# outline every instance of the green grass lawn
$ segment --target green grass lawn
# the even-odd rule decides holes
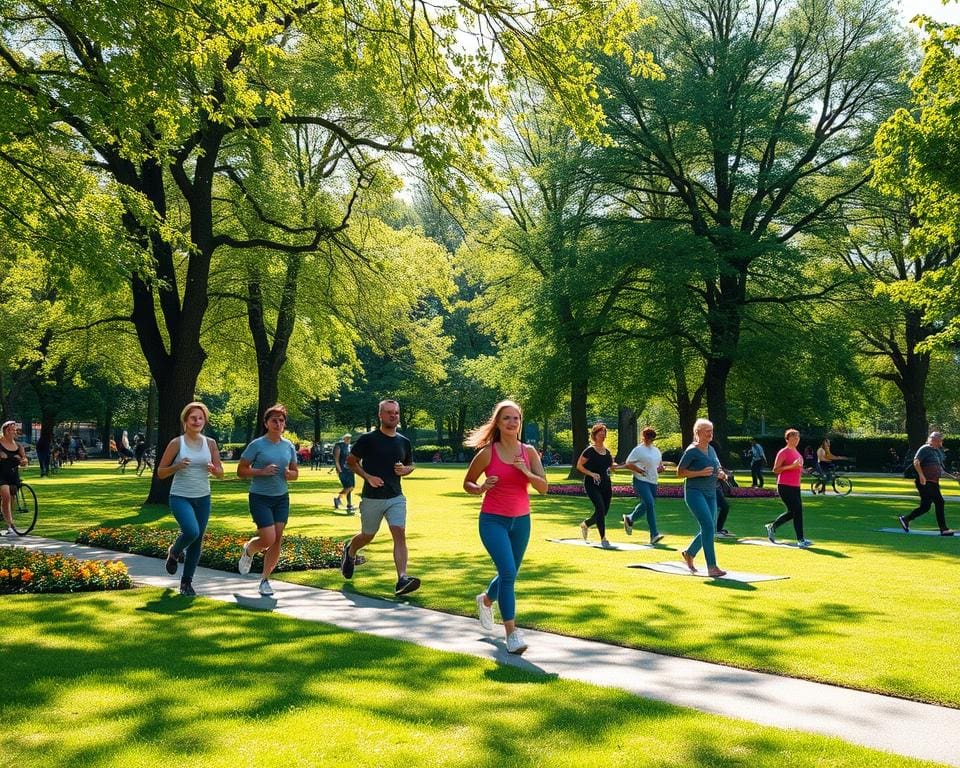
[[[0,714],[0,765],[60,768],[64,766],[203,766],[207,768],[275,768],[334,766],[502,768],[512,766],[677,766],[743,767],[821,766],[866,768],[933,765],[845,744],[836,739],[785,731],[666,705],[626,694],[475,659],[204,600],[181,600],[167,590],[143,589],[114,593],[4,597],[0,620],[6,688]]]
[[[960,706],[960,647],[952,636],[960,618],[960,539],[882,534],[873,529],[897,525],[895,516],[913,507],[913,499],[861,499],[805,496],[806,535],[817,543],[807,552],[717,542],[719,563],[723,568],[790,576],[788,580],[751,585],[680,578],[625,567],[628,563],[676,560],[694,532],[694,522],[680,500],[658,500],[658,515],[666,546],[648,552],[609,552],[547,543],[546,538],[578,536],[577,525],[589,512],[586,498],[535,497],[533,534],[518,584],[518,620],[521,625],[666,653]],[[410,598],[416,604],[454,613],[473,614],[473,598],[493,573],[476,531],[479,500],[460,491],[463,467],[423,465],[403,483],[409,499],[410,572],[422,578],[425,586]],[[35,483],[42,504],[38,534],[72,541],[77,529],[92,524],[147,523],[175,527],[166,508],[140,508],[149,480],[116,473],[108,464],[91,462]],[[304,469],[293,491],[290,532],[347,537],[358,529],[358,518],[332,511],[331,496],[338,485],[332,473]],[[369,562],[358,569],[352,588],[376,596],[391,596],[395,577],[386,529],[365,551]],[[212,525],[246,532],[252,529],[246,509],[246,486],[236,479],[215,483]],[[741,536],[763,536],[762,525],[781,511],[778,500],[734,500],[727,527]],[[333,589],[343,588],[337,570],[283,574],[283,579]],[[629,499],[615,499],[609,518],[612,540],[627,540],[616,521],[633,506]],[[948,520],[960,526],[960,505],[948,505]],[[907,493],[909,481],[877,478]],[[918,525],[935,528],[932,512]],[[631,541],[646,541],[639,527]],[[564,471],[555,470],[550,480],[561,480]]]

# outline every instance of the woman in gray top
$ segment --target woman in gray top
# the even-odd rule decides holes
[[[714,545],[714,538],[717,514],[716,491],[717,480],[726,478],[716,453],[710,443],[713,436],[713,425],[708,419],[698,419],[694,426],[694,440],[685,450],[678,464],[677,475],[684,479],[684,499],[690,511],[701,527],[685,551],[681,552],[681,557],[691,572],[696,573],[694,558],[702,547],[707,564],[709,576],[717,578],[727,574],[717,566]]]

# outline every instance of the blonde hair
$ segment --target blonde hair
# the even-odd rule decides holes
[[[181,426],[184,425],[191,411],[198,409],[202,411],[204,415],[206,423],[209,423],[209,410],[205,404],[199,401],[195,401],[187,404],[182,410],[180,416]]]
[[[693,435],[696,436],[700,432],[703,427],[708,427],[713,428],[713,423],[709,419],[703,418],[698,418],[695,422],[693,428]]]
[[[503,400],[496,405],[490,418],[482,425],[470,431],[464,441],[464,445],[475,448],[483,447],[500,440],[500,433],[498,421],[503,410],[508,407],[516,409],[520,415],[522,435],[522,409],[517,403],[511,400]]]
[[[785,439],[789,439],[792,435],[796,435],[799,439],[800,435],[800,431],[794,428],[790,428],[785,431],[784,436]]]

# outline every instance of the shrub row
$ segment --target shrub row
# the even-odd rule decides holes
[[[155,557],[165,557],[176,536],[176,532],[143,526],[128,525],[115,528],[107,527],[94,527],[79,531],[76,543]],[[284,538],[279,561],[274,571],[291,571],[340,567],[342,555],[343,541],[325,537],[289,536]],[[237,572],[237,562],[248,537],[239,534],[206,531],[199,565],[224,571]],[[252,572],[262,572],[263,563],[262,552],[254,556]]]
[[[17,547],[2,547],[0,551],[0,593],[56,593],[126,589],[133,587],[126,565],[118,561],[79,560],[75,557],[44,553]]]
[[[726,495],[732,498],[775,498],[776,494],[773,490],[766,488],[737,487],[732,487]],[[548,495],[586,496],[583,484],[548,485]],[[662,498],[683,498],[683,485],[657,485],[656,496]],[[632,486],[622,485],[614,485],[612,489],[614,497],[625,497],[634,498],[635,494]]]

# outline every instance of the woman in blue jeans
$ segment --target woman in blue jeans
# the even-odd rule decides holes
[[[658,530],[655,513],[655,499],[659,473],[663,471],[662,454],[653,442],[656,437],[656,431],[648,425],[641,431],[641,443],[632,449],[625,461],[620,467],[630,469],[633,474],[632,482],[634,491],[639,501],[630,514],[621,516],[626,535],[632,535],[637,514],[643,509],[648,524],[651,544],[656,544],[665,537]]]
[[[511,401],[503,401],[496,406],[489,421],[472,431],[464,444],[480,449],[471,462],[463,483],[464,490],[471,494],[484,496],[479,519],[479,535],[498,572],[483,592],[475,597],[481,626],[487,631],[493,631],[493,603],[498,602],[505,632],[507,652],[521,655],[528,647],[516,623],[515,582],[530,535],[530,508],[528,486],[532,485],[541,495],[547,491],[547,482],[538,452],[531,446],[521,443],[522,415],[519,405]],[[485,475],[483,482],[478,482],[481,474]]]
[[[170,575],[176,574],[179,560],[183,557],[184,567],[180,583],[180,594],[190,596],[196,594],[191,584],[200,558],[203,536],[209,520],[211,504],[210,474],[221,480],[224,472],[216,442],[202,434],[209,418],[209,411],[202,402],[191,402],[181,411],[182,435],[169,442],[156,469],[158,477],[162,479],[173,476],[169,499],[169,506],[180,527],[180,534],[168,550],[165,566]]]
[[[717,578],[727,574],[717,566],[714,545],[714,539],[717,515],[716,486],[718,479],[725,479],[726,475],[721,468],[716,452],[710,444],[713,434],[713,425],[708,419],[698,419],[694,425],[694,440],[685,450],[678,464],[677,475],[684,479],[684,499],[690,511],[701,527],[685,551],[681,552],[681,557],[691,572],[696,573],[694,559],[702,547],[708,568],[708,575]]]

